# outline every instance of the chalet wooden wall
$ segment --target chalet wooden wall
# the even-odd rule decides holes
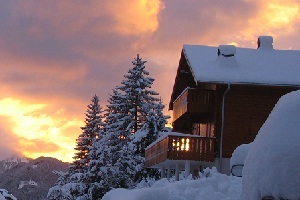
[[[193,77],[192,73],[188,64],[186,60],[183,51],[181,54],[181,58],[179,62],[179,66],[177,70],[177,73],[173,87],[173,92],[172,92],[170,101],[169,105],[169,109],[172,110],[173,110],[173,101],[180,95],[182,91],[188,87],[194,88],[196,87],[196,83]]]
[[[253,141],[258,131],[265,121],[275,105],[281,96],[299,88],[283,87],[265,86],[243,85],[232,85],[230,90],[227,94],[225,100],[225,119],[224,124],[223,147],[223,157],[231,157],[232,153],[236,147],[242,144],[249,143]],[[220,108],[218,108],[217,118],[218,122],[218,127],[220,127]],[[219,102],[221,99],[221,91],[219,94]],[[220,128],[218,128],[218,131],[220,135]]]
[[[253,141],[260,128],[263,124],[281,96],[295,90],[300,89],[299,87],[281,86],[268,86],[244,84],[231,84],[231,88],[227,94],[225,100],[225,116],[223,142],[223,157],[227,157],[230,158],[235,148],[239,145],[249,143]],[[173,131],[190,134],[192,134],[192,124],[201,121],[208,121],[214,124],[214,135],[217,137],[215,147],[215,155],[219,156],[219,151],[222,115],[222,97],[227,87],[227,84],[207,83],[203,83],[199,82],[196,84],[184,55],[182,54],[179,64],[169,106],[169,109],[173,110],[173,103],[176,99],[187,87],[196,88],[199,90],[210,90],[213,95],[213,112],[201,112],[197,113],[189,111],[173,124]],[[174,112],[179,112],[178,107]]]

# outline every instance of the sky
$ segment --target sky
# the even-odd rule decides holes
[[[76,139],[81,132],[80,128],[84,123],[86,109],[93,95],[99,95],[101,107],[106,107],[108,97],[114,87],[120,84],[137,54],[146,62],[146,69],[155,80],[152,89],[159,92],[165,105],[169,103],[170,97],[183,44],[197,44],[215,46],[222,44],[233,44],[240,47],[256,48],[258,35],[271,35],[274,39],[274,49],[300,50],[300,0],[190,0],[113,0],[84,1],[76,0],[48,0],[42,1],[32,0],[20,1],[14,0],[8,1],[0,0],[0,160],[16,154],[32,158],[36,158],[40,156],[52,156],[64,161],[72,161]],[[165,113],[170,114],[166,108]]]

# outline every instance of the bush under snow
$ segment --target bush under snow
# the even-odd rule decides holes
[[[251,147],[246,158],[245,165],[243,171],[243,180],[242,199],[247,200],[260,199],[265,196],[272,196],[278,199],[283,198],[293,200],[300,199],[300,91],[295,91],[283,96],[278,102],[266,121],[260,130]]]

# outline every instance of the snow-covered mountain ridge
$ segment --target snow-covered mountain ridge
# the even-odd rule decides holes
[[[3,173],[8,170],[21,163],[29,163],[29,159],[24,157],[13,156],[13,157],[8,158],[4,160],[0,161],[0,173]]]
[[[56,182],[57,176],[53,172],[54,170],[59,171],[67,171],[68,164],[58,160],[54,158],[41,157],[27,162],[19,162],[15,163],[6,169],[4,173],[0,173],[0,188],[4,188],[11,192],[15,196],[19,199],[24,200],[40,200],[45,199],[49,188]]]

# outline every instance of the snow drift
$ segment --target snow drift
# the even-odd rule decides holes
[[[265,196],[272,196],[277,199],[281,198],[294,200],[295,199],[300,199],[300,91],[295,91],[283,96],[278,102],[257,135],[250,149],[246,158],[243,173],[242,199],[247,200],[260,199]]]
[[[245,161],[247,155],[252,143],[248,143],[250,144],[243,144],[237,147],[232,154],[232,156],[230,160],[230,164],[231,174],[237,176],[241,177],[242,175],[243,168]]]
[[[145,188],[129,190],[120,188],[121,189],[114,189],[107,193],[103,198],[103,200],[167,200],[213,200],[240,200],[241,188],[241,178],[218,173],[215,167],[214,169],[205,169],[204,174],[206,175],[201,178],[196,180],[185,180],[170,182],[166,179],[163,179],[156,182],[149,188]]]

